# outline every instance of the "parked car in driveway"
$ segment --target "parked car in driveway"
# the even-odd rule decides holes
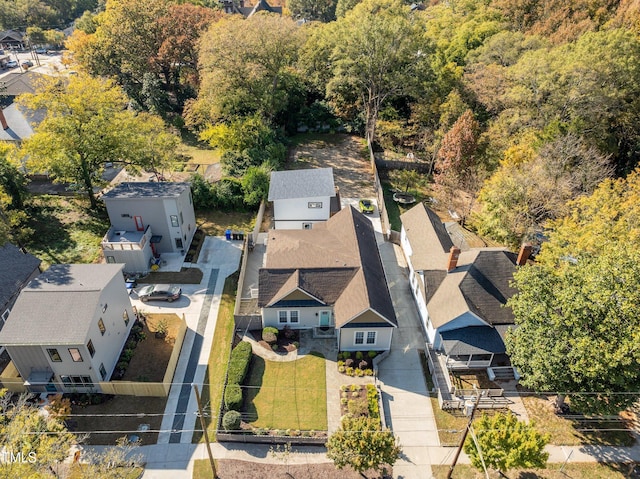
[[[372,214],[374,211],[374,206],[371,200],[367,199],[360,199],[359,202],[359,208],[362,213],[367,214]]]
[[[14,68],[18,66],[18,62],[14,60],[13,60],[6,62],[6,67],[9,68]]]
[[[181,288],[177,286],[165,284],[147,285],[142,287],[137,290],[138,297],[143,303],[151,300],[162,300],[172,302],[180,298],[181,294]]]

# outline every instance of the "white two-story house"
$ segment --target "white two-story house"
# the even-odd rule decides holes
[[[340,199],[335,187],[332,168],[319,168],[284,171],[276,171],[271,173],[268,201],[273,202],[273,209],[275,229],[311,229],[315,223],[324,222],[340,210]]]

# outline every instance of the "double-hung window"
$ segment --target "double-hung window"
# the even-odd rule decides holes
[[[278,310],[278,322],[281,324],[285,324],[289,323],[294,324],[299,324],[299,310]]]
[[[354,345],[362,345],[364,344],[369,345],[375,345],[377,341],[377,331],[356,331],[354,337]]]

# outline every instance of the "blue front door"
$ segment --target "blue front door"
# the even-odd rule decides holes
[[[331,311],[324,311],[320,311],[320,327],[326,327],[330,326]]]

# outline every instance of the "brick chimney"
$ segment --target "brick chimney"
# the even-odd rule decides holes
[[[9,127],[3,110],[0,106],[0,125],[2,126],[3,130],[7,130]]]
[[[450,250],[450,251],[448,259],[447,271],[450,272],[452,271],[456,268],[458,260],[460,254],[460,250],[457,246],[452,246]]]
[[[517,259],[516,263],[519,267],[525,265],[532,251],[532,245],[527,243],[526,243],[521,246]]]

